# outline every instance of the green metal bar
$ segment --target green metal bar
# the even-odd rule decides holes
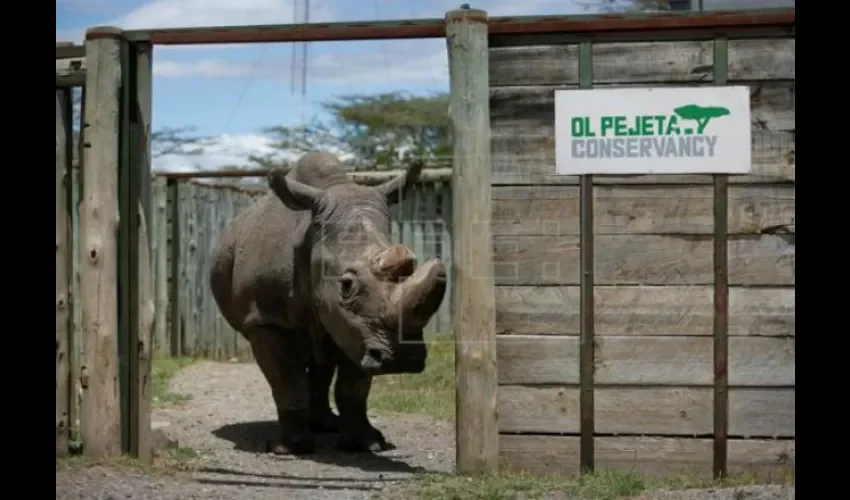
[[[580,180],[580,295],[581,301],[580,322],[580,461],[582,473],[593,471],[595,466],[594,429],[595,425],[594,404],[594,345],[595,327],[594,314],[595,310],[594,295],[594,266],[593,175],[581,175]],[[589,89],[593,88],[593,71],[592,42],[584,41],[579,44],[579,89]]]
[[[129,112],[130,90],[128,83],[130,76],[130,57],[129,44],[122,39],[120,53],[120,58],[122,81],[120,93],[118,178],[119,186],[118,296],[118,309],[119,317],[118,340],[120,415],[120,428],[122,452],[130,453],[130,375],[130,336],[129,332],[132,319],[132,308],[130,290],[132,284],[130,277],[132,266],[129,258],[132,228],[129,201],[131,196],[130,185],[130,116]]]
[[[714,323],[713,333],[714,345],[714,430],[713,471],[715,478],[725,477],[727,473],[728,435],[728,267],[727,225],[728,221],[728,175],[715,173],[714,178]],[[728,74],[728,40],[719,37],[714,43],[714,84],[718,86],[726,85]]]
[[[171,280],[169,289],[170,321],[169,333],[170,339],[170,353],[172,357],[181,357],[183,353],[183,343],[181,323],[180,265],[181,255],[180,234],[181,230],[180,217],[181,212],[178,180],[169,178],[167,182],[167,192],[168,216],[171,226],[170,243],[164,247],[169,254],[170,264],[170,276]],[[163,223],[168,224],[166,219]]]

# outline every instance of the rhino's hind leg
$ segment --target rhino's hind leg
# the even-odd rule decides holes
[[[312,432],[319,433],[334,433],[339,431],[339,417],[331,410],[329,402],[329,391],[336,365],[331,360],[327,359],[322,362],[312,359],[309,368],[310,404],[310,412],[309,427]]]
[[[371,385],[372,377],[364,373],[347,360],[342,360],[339,365],[334,394],[337,407],[340,413],[340,434],[337,446],[339,450],[349,452],[374,452],[392,450],[396,448],[393,444],[386,440],[382,433],[370,424],[367,414],[367,401]]]
[[[275,454],[309,454],[315,451],[315,441],[308,427],[309,409],[309,392],[306,361],[309,357],[302,352],[294,332],[285,332],[268,328],[255,328],[247,335],[253,351],[254,357],[271,388],[277,410],[281,434],[280,442],[272,446]]]

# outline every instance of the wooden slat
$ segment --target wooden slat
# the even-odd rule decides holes
[[[555,176],[554,105],[554,87],[523,86],[491,89],[491,141],[494,184],[518,184],[541,183],[573,184],[577,182],[575,176]],[[795,82],[749,82],[751,90],[752,148],[752,175],[730,177],[735,182],[764,182],[793,181],[795,177]],[[653,176],[613,176],[602,181],[608,183],[708,183],[712,177],[703,175]],[[610,88],[612,85],[601,85],[596,88]]]
[[[558,184],[578,185],[578,176],[555,175],[555,156],[553,128],[537,128],[516,129],[510,133],[492,137],[491,142],[493,177],[493,185]],[[730,184],[794,182],[796,174],[795,135],[790,132],[772,132],[753,130],[751,155],[752,163],[752,175],[730,175],[729,180]],[[713,178],[708,175],[637,175],[633,176],[594,176],[594,184],[711,184]]]
[[[595,320],[597,336],[712,336],[714,319],[713,300],[713,288],[709,286],[600,286],[595,289]],[[518,334],[579,335],[579,286],[550,287],[516,286],[500,286],[496,288],[497,330],[500,334]],[[757,288],[731,287],[729,301],[729,336],[796,336],[795,288]]]
[[[700,388],[618,387],[596,387],[594,392],[595,408],[595,431],[601,434],[666,435],[701,436],[710,435],[713,430],[713,389],[709,387]],[[499,393],[500,431],[530,433],[579,433],[579,387],[556,387],[500,386]],[[737,437],[761,437],[770,438],[795,436],[795,389],[762,388],[754,389],[732,388],[729,394],[729,435]]]
[[[631,437],[600,437],[595,439],[595,457],[598,470],[611,469],[649,475],[668,475],[679,472],[710,476],[712,472],[712,439]],[[501,464],[503,468],[526,471],[541,474],[576,474],[579,470],[579,438],[571,436],[500,435]],[[795,442],[787,440],[748,440],[730,439],[728,446],[728,473],[733,474],[752,473],[762,478],[778,480],[785,476],[795,465]]]
[[[593,59],[594,83],[633,82],[710,81],[713,74],[712,44],[708,41],[620,43],[606,43],[594,44]],[[520,85],[553,85],[574,84],[578,83],[578,52],[576,44],[564,45],[490,48],[490,87]],[[795,79],[795,39],[790,39],[729,40],[729,65],[728,74],[730,80]]]
[[[595,238],[596,280],[597,285],[701,285],[713,283],[712,253],[713,245],[711,236],[695,235],[600,235]],[[575,236],[494,236],[494,269],[497,285],[579,285],[579,239]],[[729,245],[729,285],[763,285],[786,286],[795,284],[795,235],[767,235],[730,237]]]
[[[75,59],[56,59],[56,85],[62,87],[82,86],[85,84],[86,66],[86,62],[85,58],[79,58]]]
[[[730,80],[765,80],[778,79],[795,80],[795,39],[790,39],[773,39],[729,40],[728,45],[728,74]]]
[[[597,337],[596,342],[596,363],[595,380],[596,384],[685,385],[712,386],[713,380],[712,337],[641,336],[637,337]],[[498,335],[497,340],[499,384],[579,384],[579,344],[577,336],[512,336]],[[773,337],[729,337],[729,385],[734,386],[782,386],[786,387],[795,385],[795,338]]]
[[[135,354],[138,358],[137,379],[130,382],[137,385],[133,415],[135,430],[135,455],[143,463],[151,463],[153,456],[153,446],[151,425],[152,393],[151,384],[154,336],[155,316],[155,296],[150,252],[149,231],[143,207],[139,202],[139,219],[140,223],[138,245],[139,252],[138,281],[138,349]]]
[[[594,191],[594,218],[596,234],[714,234],[713,189],[709,186],[668,186],[644,185],[640,186],[595,186]],[[494,235],[579,235],[579,189],[574,186],[503,186],[493,188],[493,224],[492,231]],[[728,234],[756,234],[781,228],[786,232],[794,232],[795,214],[795,187],[791,185],[750,185],[730,187],[728,194],[729,203]]]
[[[544,135],[553,136],[554,120],[554,93],[559,88],[540,86],[524,86],[491,89],[490,96],[492,132],[494,137],[517,135],[534,137]],[[765,130],[776,133],[795,130],[795,82],[791,81],[765,82],[748,82],[750,90],[751,120],[755,130]],[[595,89],[643,87],[644,85],[630,84],[628,85],[599,85]],[[652,87],[667,87],[670,85],[653,85]]]
[[[56,194],[55,204],[56,224],[55,254],[56,260],[56,401],[56,457],[68,454],[74,402],[71,363],[74,352],[71,285],[74,275],[74,268],[72,258],[73,244],[69,208],[71,204],[69,200],[71,177],[68,140],[71,116],[69,116],[71,94],[66,90],[57,90],[55,98],[56,106],[56,140],[55,144],[56,160],[55,182]]]

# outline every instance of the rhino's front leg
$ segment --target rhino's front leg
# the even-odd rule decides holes
[[[310,430],[316,433],[334,433],[339,431],[339,418],[330,408],[329,399],[330,387],[336,366],[334,362],[328,359],[320,361],[314,358],[311,362],[309,368],[310,402]]]
[[[367,414],[367,400],[371,386],[372,376],[364,373],[356,367],[348,360],[344,360],[339,364],[334,394],[340,418],[340,434],[337,446],[341,451],[352,452],[375,452],[396,449],[394,445],[386,440],[382,433],[370,424]]]
[[[307,367],[310,352],[304,352],[296,332],[278,330],[267,328],[256,328],[246,336],[251,344],[254,357],[271,388],[277,411],[281,434],[281,440],[272,447],[275,454],[309,454],[314,452],[315,448],[314,438],[308,427],[309,413],[309,393]]]

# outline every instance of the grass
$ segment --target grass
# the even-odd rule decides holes
[[[369,409],[379,413],[402,414],[424,414],[438,419],[451,421],[455,418],[454,343],[450,336],[440,336],[428,340],[428,359],[426,368],[422,374],[383,375],[374,378],[369,398]]]
[[[96,467],[108,467],[113,469],[137,472],[147,474],[173,474],[177,472],[191,470],[198,465],[203,455],[202,451],[188,447],[175,447],[156,454],[152,464],[148,464],[129,456],[123,456],[111,458],[100,458],[94,459],[89,457],[74,455],[70,455],[62,457],[56,457],[56,472],[64,472]]]
[[[641,499],[640,494],[646,491],[663,489],[676,490],[692,488],[709,488],[741,486],[765,483],[754,476],[748,475],[734,476],[721,481],[717,481],[694,475],[683,474],[666,477],[645,477],[627,472],[605,471],[581,476],[536,476],[519,473],[506,473],[473,477],[444,474],[437,474],[422,476],[404,489],[403,497],[421,500],[475,500],[552,499],[565,500],[575,498],[590,500],[610,500],[626,498]],[[793,472],[789,469],[776,483],[787,485],[793,484]],[[401,493],[396,490],[393,495]]]
[[[195,360],[188,358],[155,358],[153,362],[152,371],[152,400],[156,406],[161,406],[177,404],[187,401],[192,398],[190,395],[174,393],[170,389],[170,382],[182,369],[192,364]]]

